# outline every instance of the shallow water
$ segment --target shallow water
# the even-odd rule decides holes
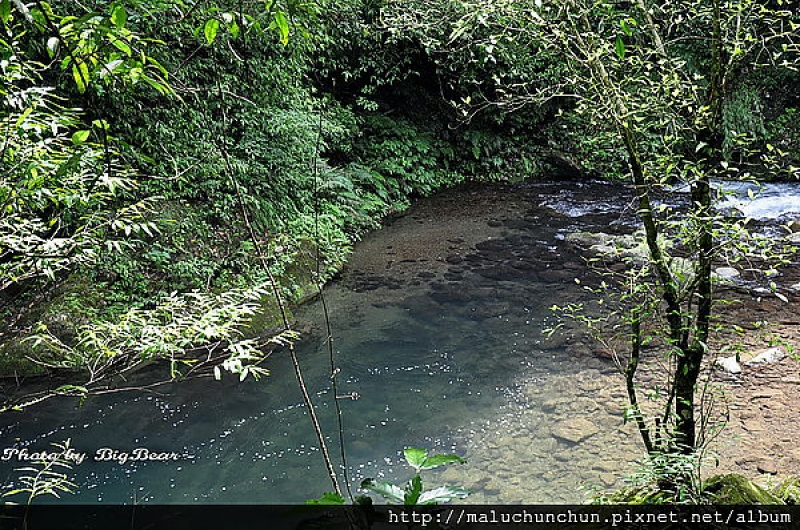
[[[622,380],[611,362],[592,354],[594,342],[568,327],[547,338],[542,331],[558,323],[550,306],[581,300],[592,277],[565,235],[576,230],[630,231],[634,225],[626,192],[602,183],[564,183],[501,188],[461,189],[426,199],[360,244],[342,276],[326,290],[334,334],[340,396],[355,395],[356,399],[341,399],[348,474],[354,487],[366,476],[405,481],[410,475],[402,463],[401,450],[408,445],[465,455],[469,464],[429,473],[431,483],[449,482],[473,489],[469,502],[579,502],[586,498],[582,486],[612,487],[642,452],[634,431],[622,422],[624,399]],[[159,388],[157,393],[122,393],[90,397],[81,407],[67,399],[47,402],[17,417],[7,415],[0,420],[2,448],[48,449],[48,443],[71,439],[71,445],[89,457],[70,471],[78,490],[69,502],[102,503],[295,503],[332,490],[286,353],[276,352],[267,363],[272,375],[260,381],[187,381]],[[332,397],[320,304],[303,307],[297,317],[316,329],[297,351],[337,465],[341,465]],[[94,462],[91,455],[101,446],[128,452],[137,447],[179,453],[179,460],[166,462]],[[0,460],[0,477],[9,488],[17,482],[19,459]]]

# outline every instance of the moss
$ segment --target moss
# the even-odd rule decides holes
[[[46,369],[42,366],[31,361],[28,357],[31,349],[26,345],[21,343],[20,339],[13,339],[0,345],[0,375],[7,377],[20,377],[32,375],[40,375],[46,373]]]
[[[96,284],[90,282],[86,274],[74,273],[54,288],[45,301],[32,308],[18,323],[19,329],[34,329],[40,322],[47,326],[48,330],[62,341],[68,344],[74,340],[78,328],[96,319],[99,312],[107,303],[106,291]],[[32,362],[29,358],[32,352],[30,344],[25,341],[26,336],[10,334],[11,336],[0,344],[0,377],[12,377],[44,374],[47,370],[39,364]]]
[[[771,493],[780,499],[786,504],[791,505],[800,505],[800,476],[788,477],[776,487],[771,490]]]
[[[800,476],[788,479],[772,490],[768,491],[740,474],[729,474],[712,477],[704,482],[700,498],[711,504],[734,505],[771,505],[796,504],[800,498]],[[659,490],[654,484],[645,484],[626,487],[603,497],[597,501],[601,504],[628,504],[632,505],[669,504],[675,501],[672,493]]]
[[[600,500],[602,504],[650,505],[665,504],[670,504],[674,502],[674,496],[671,492],[667,492],[660,490],[654,485],[647,484],[624,487],[617,491],[605,496]]]
[[[785,504],[780,497],[755,484],[744,476],[737,474],[715,476],[707,480],[703,486],[703,492],[708,498],[711,503],[728,505]]]
[[[112,318],[128,309],[129,304],[117,303],[113,310],[109,309],[112,293],[102,283],[92,282],[87,274],[72,274],[55,289],[47,301],[43,302],[26,316],[21,323],[21,327],[31,329],[40,322],[45,325],[51,333],[67,344],[74,342],[77,331],[82,325]],[[288,321],[293,322],[292,308],[317,297],[318,287],[314,279],[316,267],[314,261],[315,252],[312,244],[308,243],[293,253],[287,261],[289,264],[278,279],[285,302]],[[32,362],[29,358],[32,352],[30,344],[24,342],[24,337],[13,337],[0,344],[0,376],[13,377],[44,374],[48,371],[39,364]],[[254,316],[245,335],[266,337],[283,329],[283,318],[274,296],[270,294],[261,299],[262,311]],[[328,277],[341,268],[341,262],[327,265]],[[59,359],[48,359],[57,363]]]

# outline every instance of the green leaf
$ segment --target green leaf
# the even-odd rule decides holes
[[[415,475],[407,484],[405,489],[404,502],[405,505],[410,506],[416,505],[422,493],[422,481],[420,475]]]
[[[0,0],[0,21],[4,24],[8,24],[10,17],[11,9],[10,0]]]
[[[208,44],[212,44],[216,37],[219,29],[220,23],[217,19],[212,19],[208,20],[205,24],[204,29],[204,33],[206,40]]]
[[[427,459],[428,453],[426,450],[418,448],[409,447],[404,450],[404,455],[407,462],[410,466],[418,470],[422,468],[426,459]]]
[[[615,46],[617,55],[620,60],[623,60],[625,57],[625,46],[621,36],[617,35],[616,39],[616,43]]]
[[[283,45],[287,45],[289,38],[289,26],[288,21],[284,12],[282,11],[276,11],[274,17],[275,23],[279,34],[280,40]]]
[[[387,482],[376,482],[373,478],[362,480],[361,488],[378,494],[390,502],[401,504],[404,502],[404,491],[394,484]]]
[[[417,504],[422,505],[426,505],[437,504],[457,499],[462,499],[468,496],[472,492],[462,487],[444,486],[439,488],[422,493],[418,500]]]
[[[633,34],[633,29],[630,25],[637,26],[635,19],[624,19],[620,21],[620,25],[622,30],[626,36],[631,37]]]
[[[466,460],[454,454],[442,454],[440,455],[434,455],[426,458],[421,468],[426,470],[453,463],[459,463],[463,464],[467,462]]]
[[[76,392],[80,394],[84,395],[88,394],[88,390],[86,387],[77,385],[62,385],[54,390],[54,392],[59,393],[72,393]]]
[[[118,4],[113,7],[111,14],[111,21],[117,28],[121,29],[125,26],[127,19],[127,12],[123,6]]]
[[[234,21],[229,24],[229,30],[231,34],[231,35],[234,39],[238,38],[238,37],[240,33],[240,28],[237,22],[235,21]]]
[[[320,497],[316,499],[311,499],[306,501],[306,505],[341,505],[345,503],[345,499],[339,494],[334,492],[327,492]]]
[[[129,45],[124,41],[118,38],[113,37],[109,39],[113,46],[124,53],[128,56],[132,56],[132,51]]]
[[[79,93],[83,93],[86,91],[88,80],[88,69],[84,63],[73,63],[72,69],[73,77],[75,81]]]
[[[72,137],[72,141],[74,145],[79,145],[87,141],[90,134],[90,130],[80,130],[73,133]]]

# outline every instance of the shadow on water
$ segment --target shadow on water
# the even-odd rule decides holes
[[[345,271],[326,290],[334,330],[340,395],[358,394],[358,399],[342,399],[349,470],[354,483],[371,476],[403,481],[409,477],[399,453],[405,445],[465,454],[470,464],[430,474],[433,482],[457,483],[475,491],[469,502],[574,502],[584,500],[579,484],[616,485],[629,460],[642,453],[635,433],[622,422],[623,384],[611,363],[592,354],[592,341],[569,327],[547,339],[541,331],[557,324],[550,305],[580,300],[585,293],[575,281],[592,282],[581,257],[564,239],[569,232],[588,230],[631,232],[634,225],[626,191],[599,182],[453,190],[423,201],[360,243]],[[257,382],[195,380],[160,388],[160,393],[123,393],[90,397],[81,407],[68,400],[51,401],[21,415],[2,417],[2,447],[40,451],[67,438],[88,457],[72,471],[79,490],[70,502],[299,503],[331,489],[288,358],[279,352],[269,360],[270,377]],[[334,455],[338,455],[327,354],[319,304],[309,304],[297,316],[318,330],[297,349]],[[126,452],[138,447],[180,454],[173,462],[92,461],[95,450],[104,447]],[[0,481],[12,488],[24,462],[12,457],[0,462]]]

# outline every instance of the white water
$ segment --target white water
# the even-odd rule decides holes
[[[715,186],[718,190],[727,195],[717,206],[721,209],[727,209],[732,208],[740,212],[745,217],[763,221],[780,219],[789,220],[793,217],[800,217],[800,186],[795,183],[775,183],[759,185],[743,182],[718,182]]]

